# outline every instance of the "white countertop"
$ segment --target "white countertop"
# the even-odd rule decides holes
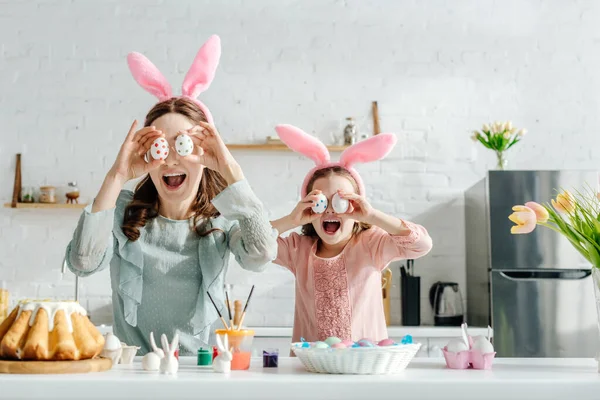
[[[462,334],[460,327],[415,326],[388,326],[388,336],[391,338],[400,338],[408,334],[412,335],[415,338],[449,338],[458,337]],[[292,337],[292,327],[249,327],[255,331],[255,337],[282,337],[280,338]],[[487,328],[475,327],[468,327],[469,335],[474,336],[480,335],[487,336]],[[102,325],[97,328],[103,333],[113,330],[111,326]],[[490,335],[493,336],[493,329]]]
[[[600,375],[597,371],[597,362],[592,359],[496,359],[492,370],[448,370],[441,359],[414,359],[406,370],[396,375],[337,375],[313,374],[306,372],[298,359],[279,357],[280,368],[262,369],[262,359],[253,359],[250,371],[233,371],[228,375],[214,373],[209,367],[197,367],[193,357],[182,357],[179,373],[174,377],[142,371],[138,357],[132,366],[120,365],[107,372],[73,375],[0,375],[0,398],[5,399],[134,399],[246,399],[342,399],[346,400],[371,398],[384,399],[479,400],[511,399],[544,400],[576,398],[580,400],[598,400],[600,391]]]

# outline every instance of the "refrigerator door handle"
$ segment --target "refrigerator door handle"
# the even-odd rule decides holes
[[[507,279],[516,281],[548,279],[569,280],[579,280],[584,279],[591,275],[591,269],[584,269],[582,270],[554,270],[544,271],[540,270],[536,271],[499,271],[501,276]]]

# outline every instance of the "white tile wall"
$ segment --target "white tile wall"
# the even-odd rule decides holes
[[[425,224],[435,243],[431,254],[416,263],[416,273],[422,276],[423,320],[431,323],[431,312],[426,300],[428,287],[440,278],[466,283],[462,191],[494,166],[494,155],[469,141],[470,131],[491,120],[512,119],[517,126],[529,128],[531,134],[509,154],[511,168],[597,168],[595,150],[600,143],[599,127],[600,57],[597,22],[600,18],[600,3],[589,1],[570,2],[506,0],[434,1],[390,0],[368,1],[350,0],[170,1],[0,1],[0,200],[8,201],[11,195],[15,153],[23,152],[23,178],[26,185],[56,184],[77,180],[86,198],[95,194],[133,118],[141,118],[154,101],[130,77],[124,57],[131,50],[141,51],[154,61],[177,89],[198,47],[214,32],[222,37],[223,54],[215,82],[202,98],[211,109],[227,142],[257,142],[274,133],[275,123],[293,123],[329,142],[341,132],[345,116],[355,116],[361,130],[370,131],[370,101],[379,101],[382,130],[398,133],[399,145],[386,161],[360,167],[375,207]],[[77,211],[0,210],[0,276],[18,296],[66,296],[72,293],[73,277],[60,278],[61,257],[78,218]],[[290,211],[296,200],[300,182],[311,163],[293,154],[239,151],[234,154],[273,218]],[[248,322],[252,324],[290,325],[293,318],[293,277],[276,266],[258,277],[233,266],[229,277],[237,297],[244,298],[252,282],[258,285]],[[81,293],[96,320],[110,320],[108,273],[84,280]],[[394,265],[393,322],[399,323],[398,268]]]

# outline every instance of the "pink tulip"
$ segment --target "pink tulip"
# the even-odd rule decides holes
[[[571,193],[567,191],[565,191],[557,195],[556,200],[552,199],[551,202],[552,206],[559,212],[564,213],[572,213],[575,209],[575,199]]]
[[[508,218],[517,225],[511,227],[511,234],[526,234],[532,232],[535,228],[537,223],[537,219],[536,214],[531,208],[521,205],[517,205],[512,208],[513,212]]]
[[[537,223],[543,223],[547,222],[549,218],[549,214],[545,207],[535,202],[528,202],[524,205],[532,210],[533,210],[536,215],[537,221]]]

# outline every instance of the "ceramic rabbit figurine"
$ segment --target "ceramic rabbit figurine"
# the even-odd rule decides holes
[[[161,374],[173,375],[177,374],[178,368],[178,361],[175,356],[175,352],[178,347],[179,337],[178,333],[176,333],[171,344],[169,345],[167,337],[164,333],[161,337],[161,340],[164,352],[164,358],[161,359],[160,366],[160,370]]]
[[[149,371],[158,371],[159,369],[161,360],[164,358],[164,354],[163,350],[157,347],[154,338],[152,331],[150,334],[150,344],[153,351],[148,353],[143,357],[142,362],[142,366],[144,370]]]
[[[217,345],[219,352],[218,356],[213,360],[213,368],[215,372],[224,373],[229,373],[231,370],[232,353],[229,350],[228,337],[226,333],[223,340],[221,340],[220,335],[216,335],[216,339]]]

